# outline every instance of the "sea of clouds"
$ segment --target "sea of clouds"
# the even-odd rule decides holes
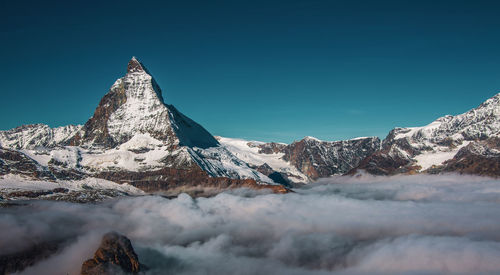
[[[361,176],[356,178],[336,177],[322,180],[287,194],[271,194],[242,189],[226,192],[210,198],[195,198],[182,194],[174,199],[152,196],[126,198],[99,204],[76,204],[60,202],[35,202],[25,206],[0,209],[0,254],[13,253],[41,241],[65,241],[62,249],[52,256],[25,270],[22,274],[79,274],[82,262],[92,256],[104,233],[114,229],[130,238],[141,262],[149,268],[145,274],[421,274],[500,274],[500,180],[479,177],[452,175],[417,175],[386,177]]]

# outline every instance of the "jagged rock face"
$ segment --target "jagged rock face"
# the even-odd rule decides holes
[[[264,154],[271,154],[280,153],[284,152],[288,145],[280,143],[270,142],[271,143],[267,143],[256,145],[259,149],[259,153]],[[252,146],[251,142],[250,144],[249,142],[249,146]]]
[[[287,146],[283,150],[284,154],[283,159],[288,161],[311,179],[316,179],[345,173],[355,167],[366,157],[370,155],[380,148],[380,139],[375,136],[370,138],[363,138],[350,140],[329,142],[311,138],[305,138],[301,141],[295,142]]]
[[[464,172],[454,160],[455,165],[448,164],[444,170],[442,166],[447,160],[451,160],[459,151],[468,152],[474,147],[482,144],[478,141],[500,137],[500,94],[497,94],[477,107],[463,114],[452,116],[446,116],[439,118],[427,126],[408,128],[394,128],[382,143],[382,149],[362,162],[357,168],[349,173],[354,173],[358,170],[365,170],[370,173],[379,174],[409,173],[426,171],[434,173],[438,171],[451,171]],[[472,162],[479,163],[488,162],[491,158],[479,161],[478,156],[488,154],[484,151],[479,154],[473,154],[475,159],[469,163],[467,167],[471,166]],[[478,170],[471,169],[478,173],[483,174]]]
[[[411,162],[408,157],[407,153],[401,150],[396,147],[388,147],[378,151],[367,157],[361,161],[357,167],[352,169],[345,174],[351,175],[355,174],[361,169],[371,174],[376,175],[392,175],[400,173],[410,173],[418,168],[410,166],[409,165]]]
[[[59,144],[66,142],[78,132],[82,126],[80,125],[71,125],[55,128],[51,128],[47,125],[43,124],[33,124],[31,125],[25,125],[6,131],[0,131],[0,147],[16,149],[32,149],[38,147],[53,147]]]
[[[111,148],[128,141],[136,134],[149,134],[154,138],[162,141],[168,146],[184,146],[205,148],[218,146],[218,142],[201,126],[185,116],[174,107],[163,102],[162,92],[154,79],[140,62],[133,58],[129,62],[126,75],[115,82],[108,93],[103,97],[92,118],[83,126],[82,131],[69,141],[70,145],[101,146]]]
[[[321,177],[326,177],[338,174],[343,174],[359,164],[359,162],[367,156],[379,149],[380,145],[380,139],[376,137],[361,138],[343,141],[338,141],[328,142],[309,137],[291,144],[275,143],[267,143],[219,137],[220,143],[235,155],[248,163],[255,169],[279,183],[291,185],[310,182]]]
[[[96,251],[93,258],[88,260],[83,263],[81,271],[81,275],[98,275],[123,273],[136,274],[140,271],[140,265],[137,254],[135,252],[128,238],[115,232],[109,232],[103,236],[100,246]]]
[[[457,172],[467,174],[473,174],[497,177],[500,176],[500,138],[496,137],[493,137],[485,140],[472,142],[458,151],[458,152],[452,159],[445,162],[443,166],[437,168],[438,171],[449,172]]]
[[[22,175],[34,178],[46,180],[55,180],[56,178],[51,172],[48,168],[42,166],[35,161],[24,154],[18,151],[9,149],[0,148],[0,175],[15,174]]]

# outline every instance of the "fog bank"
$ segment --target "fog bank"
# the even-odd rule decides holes
[[[176,274],[327,274],[440,274],[444,273],[493,274],[500,271],[500,181],[487,178],[452,175],[437,176],[429,175],[380,177],[366,176],[354,178],[333,177],[305,187],[288,194],[267,194],[249,190],[236,190],[220,194],[211,198],[192,198],[185,193],[174,199],[151,196],[127,198],[96,205],[55,202],[34,202],[27,206],[0,209],[0,254],[11,253],[24,249],[34,242],[66,240],[60,252],[26,270],[21,274],[78,274],[83,261],[91,257],[105,232],[115,230],[130,238],[141,262],[150,267],[146,274],[163,274],[169,272]]]

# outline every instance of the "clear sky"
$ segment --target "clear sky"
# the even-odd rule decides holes
[[[137,1],[1,1],[0,129],[4,130],[28,123],[45,123],[51,126],[82,124],[91,116],[99,101],[116,79],[124,74],[128,60],[135,55],[151,71],[164,92],[164,99],[216,135],[270,141],[292,142],[308,135],[331,141],[362,136],[385,136],[394,126],[415,126],[424,125],[445,114],[457,114],[469,110],[500,91],[500,1],[316,1],[312,0],[298,1]]]

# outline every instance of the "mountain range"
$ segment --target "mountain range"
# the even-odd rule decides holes
[[[135,57],[128,62],[126,74],[112,85],[108,93],[103,96],[91,118],[83,125],[74,125],[52,128],[44,124],[25,125],[0,133],[0,186],[4,188],[11,182],[29,182],[32,186],[41,181],[56,183],[60,186],[72,182],[79,182],[82,189],[95,181],[94,187],[99,189],[101,183],[115,184],[117,188],[127,186],[139,192],[160,192],[168,194],[176,194],[180,192],[216,192],[227,188],[244,187],[259,189],[269,189],[274,192],[288,192],[290,187],[335,175],[371,173],[378,175],[390,175],[402,173],[435,173],[454,172],[494,176],[500,176],[500,94],[495,95],[476,108],[459,115],[441,117],[427,126],[408,128],[394,128],[382,142],[378,137],[365,137],[340,141],[322,141],[310,136],[290,144],[252,141],[223,137],[215,137],[172,105],[165,103],[162,91],[150,72]]]

